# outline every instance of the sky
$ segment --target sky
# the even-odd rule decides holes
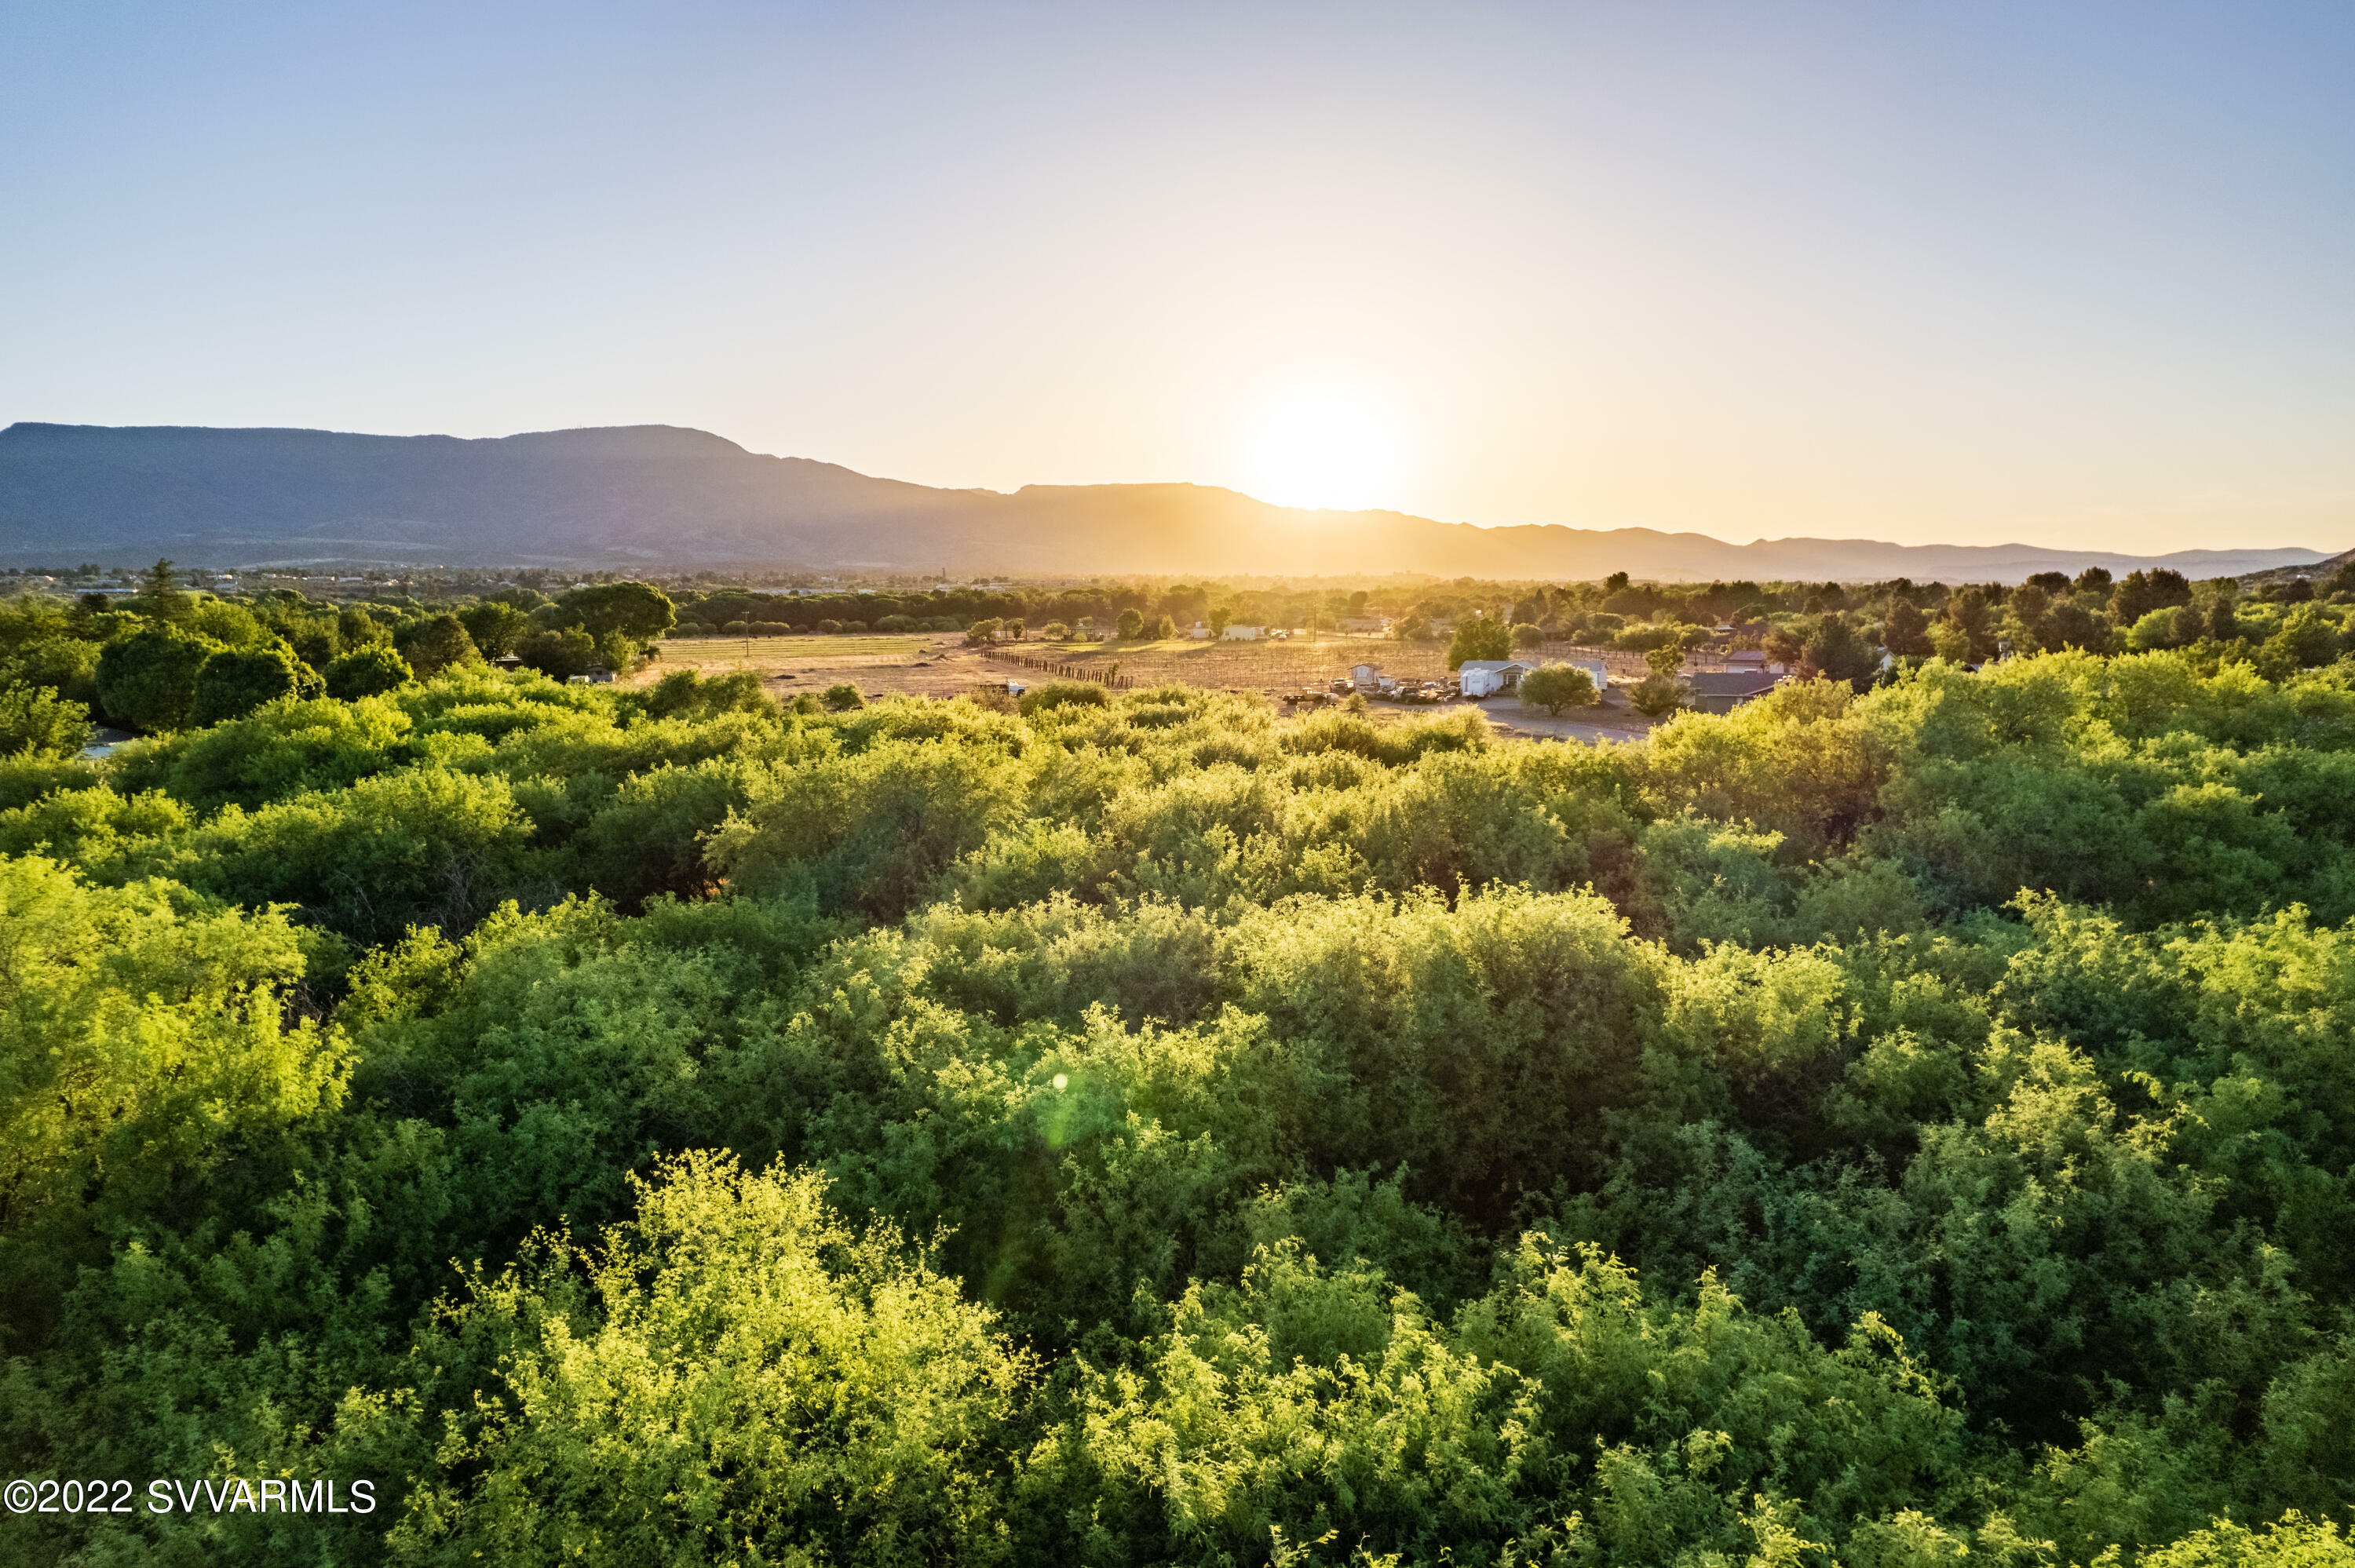
[[[2355,12],[2348,1],[1756,4],[947,5],[51,4],[0,4],[0,418],[489,435],[606,423],[693,425],[762,450],[942,486],[1192,480],[1299,504],[1380,505],[1454,521],[2116,549],[2355,545]]]

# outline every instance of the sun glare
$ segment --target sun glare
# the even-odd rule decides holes
[[[1312,508],[1362,509],[1385,502],[1399,468],[1395,432],[1360,398],[1328,391],[1297,391],[1271,399],[1252,420],[1247,491],[1259,498],[1284,505]]]

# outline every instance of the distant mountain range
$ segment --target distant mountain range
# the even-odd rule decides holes
[[[1226,489],[1178,483],[1026,487],[1015,493],[939,489],[874,477],[812,460],[758,455],[709,432],[659,425],[577,429],[477,440],[261,429],[116,428],[21,422],[0,431],[0,564],[138,564],[164,554],[192,564],[248,566],[341,562],[457,566],[767,567],[1047,576],[1231,574],[1358,576],[1401,572],[1488,577],[1594,578],[1621,569],[1646,579],[1785,578],[2016,581],[2039,570],[2167,565],[2200,578],[2316,563],[2323,553],[2306,549],[2198,550],[2146,557],[2026,546],[1909,546],[1864,540],[1782,539],[1737,546],[1700,534],[1541,525],[1476,527],[1385,511],[1309,511],[1276,506]]]

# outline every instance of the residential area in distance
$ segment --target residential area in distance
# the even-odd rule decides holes
[[[2168,568],[2041,574],[2022,584],[1635,583],[1625,574],[1572,585],[1401,578],[1369,584],[1135,580],[1081,583],[781,584],[703,571],[641,582],[606,571],[181,569],[165,561],[144,576],[91,567],[12,571],[0,578],[28,617],[68,634],[34,639],[68,674],[52,688],[110,726],[112,741],[144,728],[142,712],[100,696],[100,656],[161,590],[191,605],[183,622],[250,664],[264,642],[286,656],[250,694],[320,690],[337,659],[381,644],[422,677],[475,660],[573,682],[645,684],[674,671],[751,675],[786,701],[850,687],[870,701],[890,694],[1015,696],[1045,678],[1092,680],[1126,689],[1170,683],[1267,697],[1286,715],[1340,703],[1397,711],[1440,703],[1480,702],[1505,738],[1627,739],[1683,708],[1723,714],[1791,679],[1832,678],[1861,692],[1932,656],[1966,667],[2050,650],[2106,653],[2184,649],[2212,663],[2241,661],[2274,675],[2332,662],[2345,645],[2355,585],[2355,553],[2310,567],[2194,582]],[[1523,676],[1558,665],[1576,675],[1544,677],[1525,691]]]

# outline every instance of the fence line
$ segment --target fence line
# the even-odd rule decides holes
[[[1135,683],[1132,677],[1113,673],[1098,673],[1080,665],[1028,654],[1015,653],[989,648],[984,650],[984,656],[993,662],[1006,662],[1060,678],[1091,682],[1105,685],[1109,689],[1132,690]]]

